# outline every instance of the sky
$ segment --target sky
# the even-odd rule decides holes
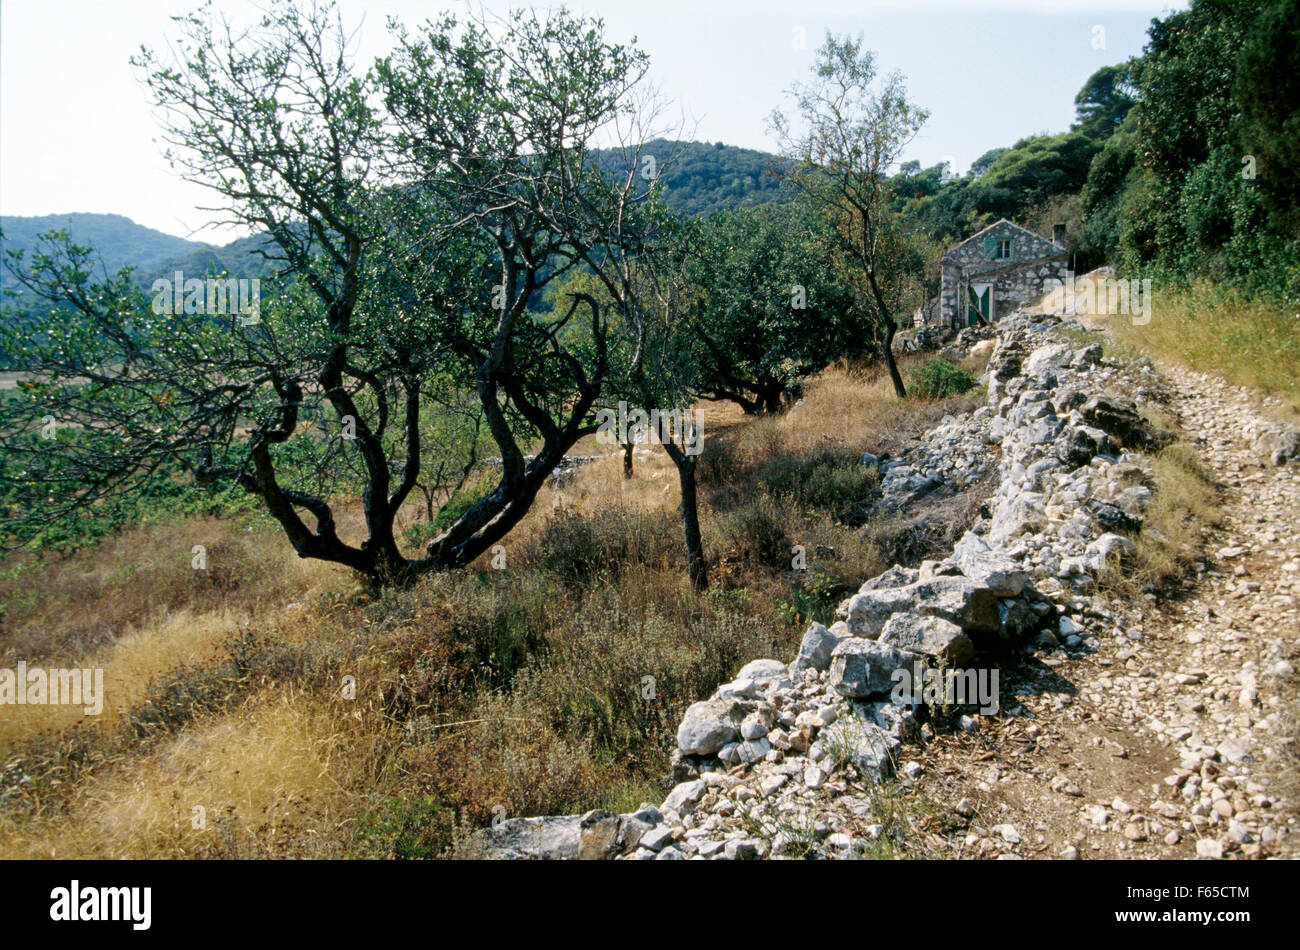
[[[815,52],[826,32],[861,34],[884,70],[905,74],[912,100],[931,115],[904,157],[929,166],[946,160],[959,175],[983,152],[1040,132],[1064,132],[1074,118],[1074,96],[1095,69],[1140,54],[1150,19],[1187,6],[1184,0],[694,0],[568,0],[568,8],[604,18],[610,41],[633,40],[651,56],[651,78],[671,107],[670,122],[696,140],[776,151],[764,121],[793,83],[808,79]],[[156,48],[176,33],[169,17],[193,11],[199,0],[0,0],[0,215],[36,215],[90,212],[122,214],[155,230],[220,244],[237,235],[213,225],[215,193],[177,178],[163,156],[156,118],[140,76],[128,61],[144,44]],[[366,65],[389,49],[385,23],[390,14],[413,26],[445,9],[464,11],[460,0],[339,0],[345,23],[359,26],[357,60]],[[237,21],[257,14],[251,0],[214,0]],[[491,13],[527,3],[483,3]]]

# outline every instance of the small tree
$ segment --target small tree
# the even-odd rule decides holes
[[[699,309],[691,321],[699,365],[698,394],[704,397],[734,401],[748,414],[777,411],[803,378],[854,350],[868,330],[857,320],[853,297],[835,272],[832,245],[824,239],[816,212],[801,203],[782,207],[764,206],[717,213],[698,225],[694,246],[686,264],[686,278],[699,294]]]
[[[860,305],[870,311],[880,332],[883,355],[898,397],[907,392],[891,351],[899,305],[906,295],[901,289],[912,277],[905,265],[908,241],[900,216],[890,208],[890,171],[929,114],[909,103],[902,75],[896,72],[879,81],[874,54],[863,48],[861,38],[838,38],[828,33],[814,65],[815,80],[791,88],[798,119],[807,128],[797,133],[780,109],[773,112],[769,122],[788,161],[784,172],[821,212],[844,260],[844,273],[858,292]]]

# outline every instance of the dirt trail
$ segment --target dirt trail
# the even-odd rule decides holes
[[[1251,447],[1246,435],[1264,407],[1252,392],[1178,367],[1159,367],[1170,383],[1170,405],[1222,493],[1224,523],[1205,538],[1206,569],[1181,598],[1125,604],[1113,602],[1075,618],[1102,642],[1097,652],[1051,666],[1024,667],[1001,683],[1004,710],[1020,702],[1029,714],[984,721],[985,729],[972,735],[940,736],[926,749],[922,787],[962,804],[971,826],[944,836],[944,846],[962,857],[1231,857],[1294,856],[1300,849],[1296,812],[1295,722],[1300,614],[1300,464],[1276,467]]]

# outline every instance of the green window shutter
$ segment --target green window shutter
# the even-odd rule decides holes
[[[985,238],[983,242],[984,246],[984,254],[987,259],[995,259],[997,254],[998,238]]]

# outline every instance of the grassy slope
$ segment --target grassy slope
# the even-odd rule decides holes
[[[783,418],[746,419],[726,405],[701,408],[707,448],[702,477],[703,520],[715,587],[695,598],[685,582],[674,470],[656,447],[639,450],[634,479],[625,482],[615,454],[590,464],[563,489],[547,488],[527,520],[507,539],[505,570],[482,564],[371,599],[339,568],[294,559],[281,538],[256,520],[191,519],[125,533],[65,560],[3,564],[0,667],[37,658],[44,665],[104,665],[108,681],[106,712],[95,722],[63,707],[6,707],[0,730],[0,856],[438,856],[455,844],[461,821],[483,825],[499,805],[512,815],[630,807],[660,796],[676,725],[686,707],[756,656],[791,656],[809,615],[825,616],[844,592],[889,564],[888,525],[859,530],[841,522],[874,486],[874,475],[855,462],[860,451],[894,451],[968,399],[896,401],[879,371],[857,376],[840,367],[812,382],[803,403]],[[209,544],[209,573],[192,571],[188,552],[195,539]],[[790,548],[797,543],[808,549],[809,571],[789,570]],[[342,695],[346,676],[356,677],[355,700]]]

